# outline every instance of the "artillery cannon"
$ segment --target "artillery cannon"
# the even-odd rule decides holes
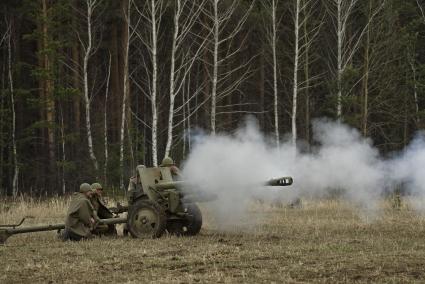
[[[118,203],[117,207],[113,208],[102,208],[108,211],[110,215],[128,212],[127,217],[101,219],[99,224],[109,225],[123,223],[127,223],[123,232],[129,232],[133,238],[158,238],[162,236],[166,230],[170,234],[191,236],[198,234],[202,226],[202,214],[196,202],[206,202],[215,200],[218,196],[204,192],[191,189],[185,181],[175,181],[169,167],[157,167],[147,168],[143,166],[137,166],[135,181],[129,186],[128,199],[128,205],[123,206]],[[65,224],[58,224],[54,225],[50,225],[21,228],[16,228],[17,226],[11,225],[4,229],[0,228],[0,243],[4,243],[9,236],[16,234],[63,229]],[[291,185],[293,181],[291,177],[284,177],[269,180],[262,185],[267,186],[287,186]]]
[[[215,200],[217,196],[206,192],[193,190],[186,181],[174,181],[169,167],[146,168],[142,166],[137,166],[137,181],[136,185],[129,193],[128,222],[128,230],[133,237],[142,238],[146,236],[153,237],[159,237],[167,230],[170,234],[183,235],[194,235],[198,234],[202,226],[202,217],[201,212],[196,202],[206,202]],[[269,180],[263,185],[268,186],[287,186],[291,185],[293,181],[291,177],[284,177]]]

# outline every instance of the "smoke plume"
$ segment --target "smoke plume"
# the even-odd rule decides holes
[[[417,210],[424,214],[425,212],[425,167],[425,138],[424,133],[419,133],[416,137],[404,151],[388,162],[388,171],[393,181],[399,185],[396,189],[407,195],[411,205]]]
[[[303,197],[316,198],[337,195],[347,200],[363,214],[374,216],[378,208],[378,203],[383,194],[394,182],[406,181],[411,192],[419,196],[425,197],[425,175],[420,172],[425,167],[425,141],[423,136],[419,136],[403,153],[390,160],[384,160],[369,139],[365,139],[358,131],[341,123],[323,119],[313,122],[314,146],[308,153],[300,152],[290,143],[282,143],[278,148],[273,141],[262,134],[255,120],[247,119],[243,126],[232,134],[201,135],[197,137],[190,154],[183,166],[183,174],[193,187],[218,195],[218,200],[210,204],[215,218],[221,225],[235,225],[241,217],[245,216],[253,199],[274,200],[289,202]],[[263,186],[264,182],[272,178],[291,175],[294,179],[294,183],[291,187],[275,188]]]

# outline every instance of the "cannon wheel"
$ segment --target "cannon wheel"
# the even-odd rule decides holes
[[[198,234],[202,226],[202,216],[201,212],[199,208],[196,204],[192,203],[183,204],[184,211],[190,215],[186,219],[180,220],[170,221],[167,225],[167,229],[168,233],[179,236],[192,236]]]
[[[128,215],[128,230],[133,238],[157,238],[161,237],[165,230],[166,226],[166,216],[164,211],[157,203],[147,200],[140,200],[133,204],[130,208]]]

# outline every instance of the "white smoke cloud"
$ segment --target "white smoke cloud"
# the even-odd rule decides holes
[[[289,202],[299,197],[322,197],[337,192],[357,208],[359,213],[375,216],[380,198],[388,185],[388,176],[394,176],[398,179],[404,179],[412,183],[416,192],[425,193],[425,175],[421,174],[421,167],[412,172],[412,168],[425,164],[425,141],[423,137],[416,140],[401,157],[390,161],[384,161],[370,140],[363,138],[359,132],[341,123],[328,120],[316,120],[313,124],[313,129],[315,145],[311,153],[300,153],[289,143],[284,143],[278,148],[260,132],[257,123],[252,119],[247,119],[244,125],[233,134],[203,135],[197,138],[189,156],[183,166],[183,174],[195,188],[217,194],[218,200],[209,204],[217,222],[226,227],[236,225],[240,219],[246,215],[253,198],[285,200]],[[265,188],[262,184],[269,179],[283,176],[293,176],[294,184],[287,188]]]
[[[400,189],[407,192],[404,192],[409,195],[409,201],[414,208],[422,213],[425,213],[425,138],[424,133],[420,133],[416,137],[404,151],[388,163],[388,171],[394,183],[396,183],[403,187]]]

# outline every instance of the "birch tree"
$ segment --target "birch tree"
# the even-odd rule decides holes
[[[163,0],[151,0],[146,2],[143,8],[141,10],[135,3],[134,5],[138,18],[133,28],[136,37],[145,47],[149,53],[149,58],[152,68],[150,69],[146,61],[143,63],[146,73],[150,78],[150,82],[148,82],[148,90],[147,93],[144,87],[139,89],[146,94],[150,101],[151,105],[151,125],[150,123],[151,135],[152,161],[154,166],[158,165],[158,106],[157,97],[158,65],[158,38],[163,12],[164,14],[163,4]],[[146,38],[143,29],[144,31],[144,23],[149,30],[148,36]]]
[[[123,11],[125,16],[126,26],[125,38],[126,38],[124,49],[125,49],[124,54],[124,81],[123,88],[122,113],[120,133],[120,168],[121,172],[120,177],[120,188],[125,191],[124,184],[124,143],[126,122],[127,104],[127,100],[129,96],[129,72],[128,61],[130,42],[130,15],[132,0],[127,0],[126,4],[127,6],[127,11]]]
[[[13,158],[14,170],[12,185],[12,193],[14,198],[16,198],[18,194],[19,190],[18,184],[19,172],[18,156],[17,152],[16,135],[16,119],[14,85],[13,75],[12,68],[12,27],[11,22],[7,22],[7,51],[8,57],[8,77],[9,85],[10,99],[12,118],[12,128],[11,132],[12,140],[12,154]]]
[[[97,176],[99,168],[97,159],[95,153],[93,143],[91,123],[91,97],[89,93],[88,71],[89,65],[89,61],[94,52],[93,45],[93,27],[92,29],[93,21],[92,16],[99,3],[98,4],[98,0],[86,0],[86,4],[87,8],[86,12],[87,30],[87,41],[86,45],[79,37],[84,53],[83,66],[83,74],[84,96],[85,109],[86,123],[86,130],[88,146],[89,154],[93,164]]]
[[[61,160],[62,166],[62,176],[61,174],[62,182],[62,194],[65,195],[66,193],[66,183],[65,179],[66,151],[65,129],[65,128],[62,105],[61,107],[60,105],[60,111],[61,125],[60,129],[61,139],[62,161]]]
[[[363,103],[362,110],[362,135],[367,136],[368,132],[369,116],[370,108],[369,106],[370,102],[369,95],[371,91],[378,88],[375,82],[371,82],[373,73],[381,72],[378,70],[388,63],[388,59],[383,58],[383,54],[372,48],[373,26],[386,25],[385,20],[377,17],[378,13],[385,7],[386,1],[385,0],[381,2],[370,1],[366,7],[367,23],[365,29],[364,56],[364,72],[362,80],[363,82],[362,88],[363,93],[362,102]],[[378,27],[375,32],[375,36],[379,36],[383,31]],[[374,7],[374,3],[378,3],[378,8]],[[385,41],[384,37],[381,41]]]
[[[362,132],[363,136],[367,136],[367,129],[369,106],[368,102],[369,100],[369,87],[370,61],[370,54],[371,34],[370,36],[371,30],[370,25],[368,25],[366,31],[366,37],[364,57],[364,66],[363,91],[363,95],[362,128]],[[369,17],[372,10],[372,1],[369,1],[367,11]]]
[[[310,27],[310,22],[317,8],[318,0],[295,0],[294,7],[294,58],[293,79],[291,123],[292,135],[292,144],[295,148],[296,146],[298,136],[297,133],[297,119],[299,94],[300,90],[306,90],[306,112],[309,112],[309,104],[308,89],[310,88],[312,80],[317,80],[321,75],[310,76],[309,71],[309,66],[310,62],[309,53],[312,45],[318,36],[323,20],[319,19]],[[300,80],[299,76],[299,72],[303,67],[305,76],[304,80]],[[309,119],[306,119],[306,124],[309,124]],[[310,125],[306,125],[307,129]]]
[[[362,40],[367,31],[368,25],[372,22],[374,17],[382,8],[385,3],[385,0],[383,0],[381,6],[374,11],[366,24],[356,32],[349,34],[348,30],[349,21],[356,7],[359,0],[328,0],[328,9],[331,15],[337,39],[336,50],[337,48],[336,61],[336,67],[334,72],[336,72],[337,92],[337,115],[338,119],[342,119],[342,112],[343,96],[348,94],[343,94],[343,75],[352,60],[354,55],[358,52],[359,47]]]
[[[7,68],[8,70],[7,64],[8,66],[7,60],[2,60],[1,65],[1,74],[0,76],[1,80],[0,107],[0,134],[4,137],[5,119],[5,115],[3,110],[5,109],[6,101],[7,98],[3,92],[6,88],[8,73]],[[0,137],[0,170],[2,173],[4,166],[4,152],[3,150],[5,146],[5,139]],[[6,31],[1,30],[2,34],[0,34],[0,48],[2,48],[4,42],[6,42],[8,35]],[[4,178],[2,174],[0,174],[0,195],[7,195],[7,189],[3,190],[1,187],[3,186],[3,178]],[[0,21],[4,27],[3,21]]]
[[[319,81],[317,80],[323,76],[321,74],[313,76],[311,76],[310,71],[310,65],[318,58],[310,55],[315,39],[317,39],[321,28],[324,23],[322,15],[319,20],[313,21],[312,18],[316,15],[321,15],[321,13],[317,13],[319,7],[317,7],[319,2],[314,0],[310,1],[306,0],[307,1],[306,5],[303,10],[303,16],[304,20],[302,22],[303,34],[303,38],[302,40],[304,48],[303,54],[304,76],[304,83],[300,88],[304,90],[305,100],[305,139],[307,142],[307,146],[310,150],[310,94],[310,88],[314,86],[314,81]]]
[[[294,32],[295,36],[294,57],[293,83],[292,113],[291,119],[292,131],[292,143],[294,147],[296,146],[297,134],[297,124],[296,124],[298,100],[298,76],[299,54],[300,53],[299,46],[299,42],[300,38],[299,33],[300,28],[299,21],[301,5],[301,0],[296,0],[295,7]]]
[[[250,5],[235,24],[230,24],[231,20],[241,3],[241,0],[233,0],[226,6],[228,2],[221,0],[212,0],[213,10],[211,11],[204,8],[206,16],[212,21],[212,26],[206,27],[212,35],[212,48],[211,52],[213,56],[211,86],[211,106],[210,121],[211,131],[214,135],[216,130],[217,105],[225,98],[232,94],[242,83],[247,77],[249,73],[248,67],[251,61],[248,61],[235,67],[229,66],[227,71],[222,71],[223,67],[230,62],[230,60],[243,49],[244,39],[240,41],[239,46],[232,48],[231,46],[236,37],[241,31],[253,7],[255,0],[250,1]],[[239,70],[245,70],[237,80],[231,77]],[[231,26],[234,28],[229,28]]]
[[[415,56],[415,51],[413,50],[408,50],[408,54],[407,55],[409,64],[412,72],[413,88],[413,93],[415,108],[415,119],[417,124],[419,124],[420,123],[419,112],[418,90],[417,74],[417,70]]]
[[[416,62],[414,52],[413,50],[408,56],[409,60],[409,63],[411,67],[413,80],[414,84],[414,99],[415,103],[416,119],[416,123],[418,124],[420,123],[419,112],[419,106],[417,89],[418,89],[417,77]],[[425,16],[424,9],[422,5],[419,0],[415,0],[418,7],[423,22],[425,25]]]
[[[176,111],[175,106],[176,97],[180,94],[195,61],[198,57],[204,45],[205,40],[197,46],[195,51],[191,52],[192,46],[195,46],[195,42],[187,43],[187,38],[190,33],[193,33],[192,28],[199,19],[200,13],[205,3],[205,0],[200,2],[188,0],[175,0],[174,20],[173,23],[174,30],[171,50],[170,71],[169,96],[170,103],[168,117],[168,126],[167,139],[164,157],[170,156],[170,153],[173,140],[174,116]]]
[[[278,6],[278,1],[274,0],[270,1],[264,1],[263,4],[265,11],[266,15],[268,19],[264,19],[266,24],[266,40],[267,44],[272,51],[272,58],[273,80],[273,103],[274,125],[274,135],[276,146],[279,146],[280,142],[279,123],[279,98],[278,79],[277,75],[278,69],[277,52],[278,32],[278,28],[280,20],[278,20],[276,14]],[[269,23],[269,19],[271,19],[271,23]]]
[[[107,107],[109,94],[109,89],[111,70],[111,53],[109,53],[108,70],[106,82],[105,98],[104,105],[104,160],[103,174],[104,180],[104,185],[106,188],[108,180],[107,177],[107,172],[109,156],[108,147],[109,147],[108,142],[108,111]]]

